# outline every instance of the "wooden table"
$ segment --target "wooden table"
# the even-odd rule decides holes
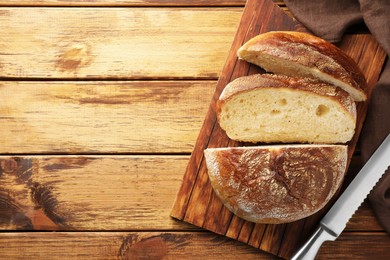
[[[0,259],[90,259],[272,259],[276,257],[244,244],[171,218],[170,212],[191,152],[208,108],[217,80],[241,17],[245,0],[196,1],[120,0],[69,1],[51,0],[0,1],[0,154]],[[365,202],[336,242],[326,242],[320,251],[317,259],[390,259],[390,239],[375,218],[368,202]],[[349,170],[352,177],[362,166],[361,157],[356,152]],[[282,1],[277,1],[278,5],[286,9]]]

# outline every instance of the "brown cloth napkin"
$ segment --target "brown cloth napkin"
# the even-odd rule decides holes
[[[318,1],[308,0],[284,0],[287,6],[298,20],[316,35],[331,42],[336,42],[340,40],[346,29],[353,25],[364,23],[378,42],[390,57],[390,0],[322,0]],[[372,94],[365,122],[360,138],[360,142],[362,158],[366,162],[381,143],[390,132],[390,61],[387,57],[387,63]],[[368,196],[374,212],[382,226],[390,233],[390,169],[388,169],[385,174]]]

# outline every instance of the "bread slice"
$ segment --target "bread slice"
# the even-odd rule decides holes
[[[341,88],[350,93],[355,101],[364,101],[367,97],[365,93],[367,86],[364,76],[356,63],[340,49],[328,42],[322,39],[306,33],[296,32],[287,32],[279,31],[261,34],[253,38],[243,45],[238,51],[238,57],[249,62],[257,65],[269,72],[291,76],[297,76],[315,78],[332,84]]]
[[[257,223],[269,223],[274,224],[292,222],[310,216],[325,206],[338,189],[344,178],[347,162],[347,145],[306,145],[283,145],[267,146],[220,148],[209,148],[204,151],[210,182],[215,192],[225,206],[232,212],[243,219]]]
[[[323,82],[305,78],[294,78],[282,75],[266,74],[256,74],[238,78],[227,85],[221,94],[217,103],[217,111],[218,121],[221,127],[231,139],[240,141],[251,142],[314,143],[344,143],[350,140],[354,135],[356,123],[356,107],[355,103],[347,92]]]

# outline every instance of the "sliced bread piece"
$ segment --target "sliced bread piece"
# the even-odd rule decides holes
[[[355,101],[363,101],[367,98],[365,92],[367,85],[365,78],[355,61],[334,45],[322,39],[306,33],[296,32],[279,31],[275,32],[270,32],[258,35],[247,42],[238,50],[238,57],[249,62],[257,65],[269,72],[291,76],[297,76],[315,78],[330,83],[343,89],[350,93]]]
[[[292,143],[296,142],[303,143],[344,143],[350,140],[354,135],[356,123],[356,107],[355,103],[347,92],[323,82],[305,78],[294,78],[282,75],[264,74],[256,74],[238,78],[227,85],[221,94],[217,104],[217,111],[218,121],[222,129],[224,129],[229,137],[234,140],[249,142],[273,142]]]
[[[210,181],[215,192],[227,208],[236,215],[246,220],[258,223],[269,223],[274,224],[292,222],[306,217],[313,214],[325,206],[338,189],[343,180],[346,169],[347,159],[347,145],[305,145],[283,145],[267,146],[222,148],[206,149],[204,153]]]

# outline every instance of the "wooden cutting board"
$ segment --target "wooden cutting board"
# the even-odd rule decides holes
[[[255,73],[262,72],[259,68],[238,59],[236,55],[238,48],[251,38],[258,34],[273,30],[305,31],[304,27],[295,20],[286,14],[270,0],[248,0],[245,7],[241,20],[225,64],[218,82],[206,117],[187,167],[183,180],[172,209],[171,216],[178,219],[240,241],[265,251],[284,258],[289,258],[308,237],[330,205],[314,215],[292,223],[275,225],[255,224],[244,220],[234,215],[225,208],[213,191],[208,178],[207,170],[203,157],[203,151],[208,147],[222,147],[243,145],[238,142],[230,140],[218,124],[216,118],[216,102],[226,84],[238,77]],[[385,57],[385,53],[370,34],[361,35],[347,35],[338,46],[348,54],[357,62],[364,73],[368,82],[368,94],[369,96],[379,76]],[[369,103],[359,103],[357,107],[358,115],[356,134],[349,144],[349,161],[353,155],[366,113],[368,104]]]

